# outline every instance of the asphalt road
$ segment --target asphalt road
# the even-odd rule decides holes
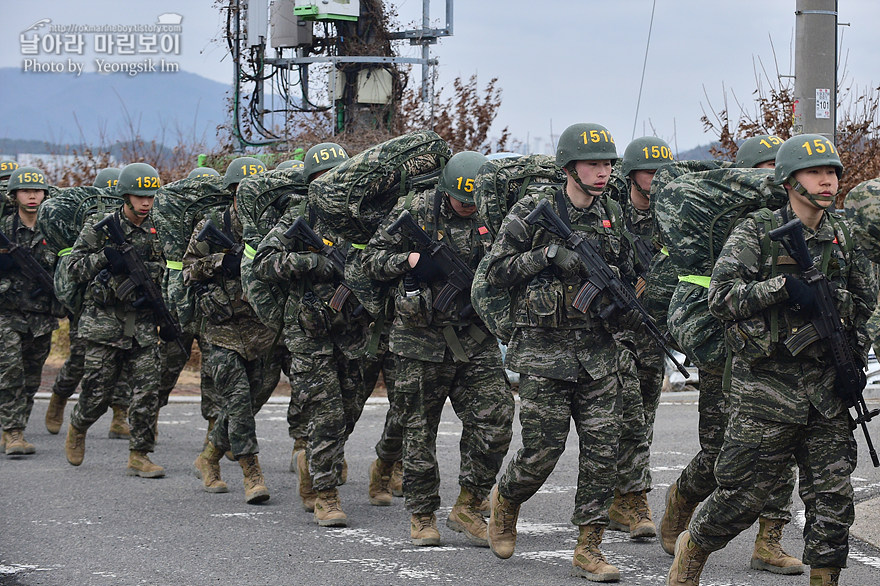
[[[63,451],[65,426],[59,436],[49,435],[42,424],[47,402],[38,399],[26,437],[38,447],[36,455],[17,459],[0,457],[0,585],[242,584],[255,585],[387,585],[422,583],[489,584],[583,584],[582,579],[568,577],[577,531],[570,523],[576,480],[576,436],[572,430],[566,453],[542,490],[521,509],[516,554],[502,561],[445,527],[445,520],[457,492],[459,422],[448,405],[442,421],[439,442],[443,507],[438,512],[443,546],[418,548],[409,544],[409,517],[400,498],[390,507],[371,507],[367,500],[367,474],[387,406],[381,402],[369,404],[346,450],[350,469],[349,482],[339,490],[349,521],[348,528],[319,528],[302,509],[296,491],[296,476],[288,471],[291,442],[286,436],[285,405],[268,404],[257,419],[262,461],[272,499],[257,506],[244,503],[240,468],[224,459],[223,476],[230,486],[229,494],[206,494],[192,472],[192,462],[199,450],[206,429],[196,403],[172,403],[160,413],[160,434],[154,461],[166,467],[167,478],[154,480],[126,477],[127,441],[106,439],[109,414],[90,430],[84,464],[76,469],[66,462]],[[658,414],[652,460],[655,489],[648,497],[658,524],[665,490],[697,449],[697,410],[693,394],[665,395]],[[756,527],[745,532],[721,552],[711,556],[701,582],[705,586],[806,585],[806,576],[778,576],[748,569]],[[607,532],[603,549],[610,562],[620,567],[623,585],[663,585],[671,559],[654,540],[632,543],[624,533]],[[849,566],[840,583],[850,585],[880,585],[880,550],[852,538]],[[862,450],[854,481],[858,502],[880,495],[880,475]],[[783,541],[788,551],[798,556],[802,551],[803,504],[795,497],[795,522],[786,528]],[[519,424],[509,456],[519,447]]]

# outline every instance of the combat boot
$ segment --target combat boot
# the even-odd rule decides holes
[[[481,499],[472,495],[466,488],[462,487],[459,496],[448,517],[446,523],[447,527],[457,532],[463,533],[469,541],[479,546],[485,547],[489,546],[486,535],[487,531],[487,524],[479,510]]]
[[[433,546],[440,545],[440,535],[438,530],[434,513],[422,513],[411,515],[411,544],[418,546]]]
[[[760,517],[759,522],[759,531],[755,541],[755,545],[750,565],[752,569],[768,571],[772,573],[787,575],[804,573],[806,569],[802,561],[787,553],[782,549],[781,542],[782,532],[786,522]]]
[[[347,516],[342,510],[337,488],[323,491],[318,491],[315,501],[314,508],[314,519],[319,526],[332,527],[345,527],[347,524]]]
[[[108,434],[109,439],[130,439],[130,429],[127,420],[128,410],[126,407],[113,405],[112,407],[113,415]]]
[[[685,500],[679,492],[676,481],[671,484],[666,493],[665,508],[660,527],[661,546],[664,551],[670,555],[674,555],[675,544],[679,535],[686,530],[696,508],[699,503]]]
[[[204,491],[211,493],[224,493],[228,492],[228,486],[221,478],[219,463],[222,453],[209,441],[201,453],[199,454],[194,462],[195,472],[196,476],[203,481]]]
[[[8,432],[4,430],[0,436],[0,450],[4,450],[5,452],[5,448],[7,441]]]
[[[303,507],[306,511],[310,512],[314,511],[315,501],[317,494],[314,489],[308,467],[305,450],[299,452],[297,460],[298,476],[298,487],[300,496],[302,500]]]
[[[403,497],[403,467],[402,460],[398,460],[394,462],[391,479],[389,486],[393,496],[398,497]]]
[[[609,529],[628,532],[631,539],[640,539],[656,536],[656,528],[653,522],[645,491],[622,494],[615,490],[615,496],[609,511]]]
[[[827,567],[823,568],[811,568],[809,586],[838,586],[841,569],[834,567]]]
[[[257,504],[265,501],[270,498],[269,492],[264,479],[258,459],[256,454],[242,455],[238,460],[243,472],[245,492],[245,499],[248,504]]]
[[[604,526],[594,524],[579,526],[579,536],[573,558],[571,575],[585,578],[590,581],[599,582],[619,581],[620,573],[617,567],[607,563],[606,559],[599,549],[604,532]]]
[[[490,494],[490,516],[487,528],[487,540],[494,555],[502,559],[506,559],[512,556],[515,548],[517,533],[516,527],[520,505],[502,497],[498,490],[499,486],[495,485]]]
[[[80,431],[71,424],[69,424],[65,445],[65,449],[66,457],[69,463],[75,466],[80,466],[84,459],[86,431]]]
[[[58,434],[63,423],[64,412],[67,399],[53,392],[50,397],[50,401],[47,410],[45,420],[46,429],[52,434]]]
[[[137,476],[143,478],[159,478],[164,477],[165,473],[164,468],[153,463],[150,459],[147,452],[135,450],[130,450],[130,452],[126,474],[130,476]]]
[[[667,578],[666,586],[698,586],[700,577],[709,554],[692,540],[689,531],[685,530],[678,536],[674,549],[674,559]]]
[[[371,463],[369,474],[369,486],[368,491],[370,504],[376,506],[391,506],[393,499],[389,486],[394,463],[387,462],[378,457],[376,460]]]
[[[289,471],[293,473],[297,473],[297,460],[299,451],[305,450],[306,446],[306,438],[295,438],[294,445],[292,451],[291,458],[289,466]]]
[[[24,439],[23,433],[23,429],[11,429],[6,434],[5,454],[8,456],[19,455],[26,455],[35,453],[35,446]]]
[[[488,519],[490,515],[490,504],[488,498],[482,500],[479,507],[479,511],[484,518]]]

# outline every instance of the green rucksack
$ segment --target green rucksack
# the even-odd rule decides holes
[[[166,304],[182,328],[193,333],[198,326],[198,313],[193,289],[184,285],[182,273],[182,260],[196,224],[209,213],[221,214],[232,202],[232,193],[222,187],[223,177],[203,176],[183,179],[163,186],[157,191],[152,216],[165,255],[167,267],[163,288]]]
[[[412,190],[436,185],[442,167],[452,154],[448,144],[433,131],[423,130],[397,137],[374,146],[346,160],[311,182],[309,186],[309,201],[322,223],[332,234],[354,244],[366,244],[400,198]]]
[[[122,199],[111,190],[89,186],[51,189],[52,196],[43,201],[38,210],[37,226],[51,246],[58,249],[59,260],[54,271],[54,283],[56,298],[71,312],[75,315],[81,312],[85,291],[85,285],[74,283],[69,277],[68,261],[71,250],[87,219],[94,214],[104,214],[118,208],[122,203]]]
[[[849,191],[844,202],[844,215],[852,221],[853,233],[857,246],[865,252],[869,259],[876,263],[880,263],[880,179],[870,179],[859,184]]]

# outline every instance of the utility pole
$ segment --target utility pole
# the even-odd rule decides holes
[[[837,88],[837,48],[838,0],[796,0],[795,75],[792,133],[796,135],[808,133],[823,135],[834,143],[837,123],[836,114]]]

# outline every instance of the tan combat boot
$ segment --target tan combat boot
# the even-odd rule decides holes
[[[811,568],[809,586],[838,586],[841,569],[834,567],[827,567],[823,568]]]
[[[502,497],[498,490],[499,486],[495,485],[490,494],[490,516],[487,528],[487,540],[494,555],[502,559],[506,559],[512,556],[515,548],[517,533],[516,527],[520,505]]]
[[[195,472],[196,476],[202,480],[205,491],[211,493],[224,493],[228,492],[228,485],[221,479],[219,462],[223,454],[209,441],[203,450],[194,461]]]
[[[243,472],[245,492],[245,499],[248,504],[257,504],[265,501],[270,498],[269,492],[264,479],[258,459],[256,454],[242,455],[238,460]]]
[[[130,429],[127,421],[128,411],[126,407],[113,405],[112,407],[113,415],[108,434],[109,439],[130,439]]]
[[[487,524],[479,510],[481,499],[472,495],[466,488],[462,487],[458,498],[450,513],[446,523],[447,527],[457,532],[463,533],[468,540],[478,546],[488,547],[487,535]]]
[[[146,452],[134,450],[130,450],[130,454],[126,471],[126,474],[130,476],[137,476],[143,478],[159,478],[164,477],[165,473],[164,468],[152,462]]]
[[[25,440],[22,429],[10,429],[6,437],[5,453],[7,456],[22,455],[26,455],[35,453],[35,446]]]
[[[679,535],[686,530],[696,508],[699,503],[686,501],[678,490],[677,481],[671,484],[666,493],[665,508],[660,527],[661,546],[664,551],[670,555],[674,555],[675,544]]]
[[[755,546],[750,565],[752,569],[768,571],[772,573],[787,575],[804,573],[806,568],[802,561],[790,555],[783,550],[781,544],[782,529],[787,522],[760,517],[759,522],[759,530],[755,542]]]
[[[332,527],[345,527],[347,524],[347,516],[342,510],[337,488],[317,492],[314,507],[314,520],[319,526]]]
[[[298,488],[304,509],[309,512],[314,511],[315,502],[317,494],[313,487],[311,478],[308,467],[305,450],[299,452],[297,459],[298,477]]]
[[[403,497],[403,467],[402,460],[398,460],[394,462],[392,471],[391,480],[389,485],[393,496],[398,497]]]
[[[369,474],[369,486],[368,491],[370,504],[376,506],[391,506],[393,498],[389,485],[391,480],[391,475],[393,468],[393,463],[378,458],[371,463]]]
[[[0,436],[0,450],[4,450],[5,452],[5,447],[7,442],[8,432],[4,430]]]
[[[50,401],[46,412],[45,423],[47,430],[52,434],[58,434],[63,423],[63,417],[67,399],[60,396],[53,392],[50,397]]]
[[[79,430],[69,423],[65,446],[66,457],[69,463],[75,466],[80,466],[84,459],[86,432]]]
[[[615,496],[609,511],[609,529],[628,532],[631,539],[641,539],[656,536],[656,528],[653,522],[645,491],[622,494],[615,490]]]
[[[297,473],[297,463],[298,453],[306,448],[306,438],[295,438],[294,445],[292,451],[291,458],[289,466],[289,471],[293,473]]]
[[[579,536],[573,558],[571,576],[582,577],[594,582],[604,582],[619,581],[620,573],[617,567],[609,564],[599,549],[604,532],[604,526],[594,524],[579,526]]]
[[[490,515],[490,504],[488,498],[481,501],[479,508],[480,513],[484,518],[488,519]]]
[[[440,545],[440,535],[438,530],[434,513],[424,513],[420,514],[413,514],[411,517],[411,544],[418,546],[433,546]]]
[[[667,578],[666,586],[698,586],[700,577],[709,554],[692,540],[689,531],[685,530],[677,538],[674,550],[674,559]]]

